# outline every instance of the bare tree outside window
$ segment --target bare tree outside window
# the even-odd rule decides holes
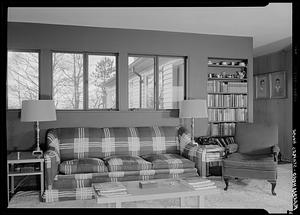
[[[52,57],[53,59],[53,97],[57,109],[83,109],[83,54],[67,53],[53,53]]]
[[[8,103],[8,109],[20,109],[22,104],[22,100],[34,100],[38,99],[39,93],[39,53],[35,52],[28,52],[8,51],[7,68],[7,81]]]
[[[88,88],[89,99],[88,100],[88,105],[89,109],[103,109],[116,108],[116,56],[91,55],[89,55],[88,58]]]

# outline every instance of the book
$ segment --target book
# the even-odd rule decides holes
[[[193,188],[196,190],[200,190],[209,189],[213,189],[218,188],[214,185],[210,185],[212,186],[207,186],[203,187]]]
[[[118,182],[105,182],[103,183],[95,183],[92,185],[96,188],[94,189],[105,190],[113,190],[126,189],[126,188],[122,183]]]

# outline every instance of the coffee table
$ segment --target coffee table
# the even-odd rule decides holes
[[[199,209],[204,207],[204,199],[205,195],[215,194],[219,192],[217,188],[211,188],[199,190],[195,190],[191,187],[184,181],[180,179],[156,179],[157,186],[152,188],[139,188],[139,181],[132,181],[120,182],[125,185],[127,189],[129,195],[112,197],[107,197],[99,196],[95,191],[95,196],[97,203],[115,203],[115,208],[121,208],[123,202],[141,201],[148,200],[154,200],[174,198],[180,198],[180,207],[185,207],[183,199],[185,197],[197,196],[198,204]]]

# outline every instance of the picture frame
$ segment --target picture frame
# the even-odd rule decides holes
[[[287,96],[287,92],[286,94],[287,89],[286,76],[286,71],[276,71],[278,72],[273,72],[269,74],[270,88],[270,98],[273,99],[286,98]]]
[[[266,74],[255,75],[255,98],[258,99],[265,99],[269,98],[269,93],[270,95],[269,89],[270,91],[269,82],[269,76],[270,75]]]

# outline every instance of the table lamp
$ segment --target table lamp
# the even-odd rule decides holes
[[[180,112],[179,117],[182,118],[191,118],[191,142],[194,143],[194,119],[197,118],[208,118],[207,109],[207,103],[205,99],[195,99],[193,100],[183,100],[181,104]]]
[[[32,153],[34,156],[39,157],[43,155],[43,151],[40,149],[39,142],[39,130],[40,132],[39,126],[39,122],[42,121],[55,121],[56,119],[56,112],[54,102],[53,100],[24,100],[23,102],[22,100],[21,121],[24,122],[36,122],[36,131],[37,131],[36,135],[37,147]]]

